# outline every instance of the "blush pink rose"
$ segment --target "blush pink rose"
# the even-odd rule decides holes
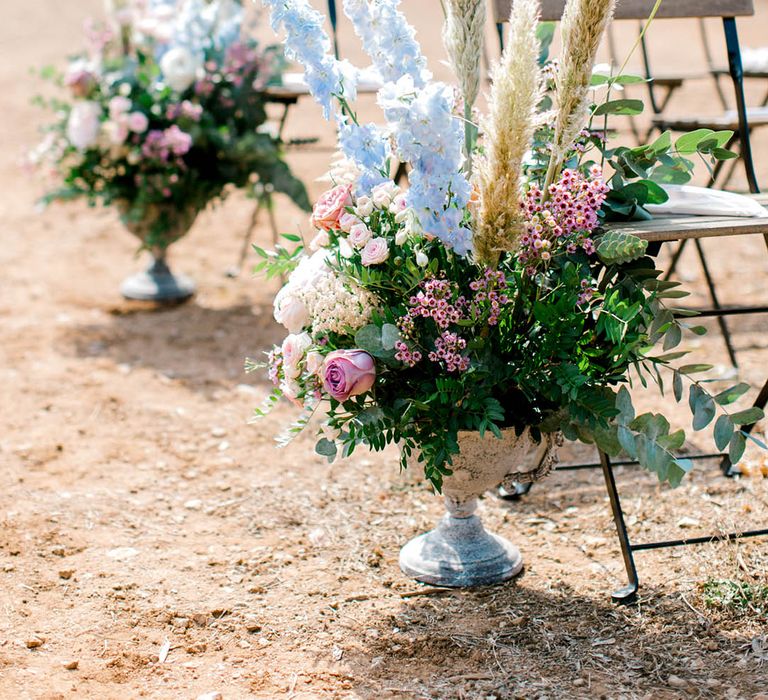
[[[351,195],[352,185],[340,185],[327,191],[322,195],[314,206],[312,215],[310,221],[316,228],[328,231],[339,228],[339,221],[341,217],[345,212],[345,208],[352,203]]]
[[[323,385],[326,391],[335,399],[340,402],[346,401],[349,397],[364,394],[372,388],[376,375],[374,358],[363,350],[353,349],[351,350],[339,350],[329,353],[326,358],[323,369]]]
[[[389,249],[386,239],[382,237],[377,237],[369,240],[365,245],[361,252],[361,261],[364,266],[368,266],[378,264],[384,262],[389,256]]]
[[[363,223],[359,223],[352,227],[349,233],[348,239],[350,244],[356,248],[361,248],[366,245],[372,236],[372,233],[368,227]]]

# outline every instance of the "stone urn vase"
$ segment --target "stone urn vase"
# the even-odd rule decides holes
[[[194,294],[196,287],[192,279],[182,274],[174,274],[170,269],[167,262],[167,250],[170,245],[188,232],[194,222],[198,211],[189,207],[180,208],[170,203],[150,204],[145,210],[141,218],[136,218],[133,214],[130,204],[127,200],[120,200],[116,203],[123,223],[130,232],[141,240],[151,256],[151,263],[146,269],[125,279],[121,285],[120,290],[123,296],[128,299],[166,303],[176,303],[186,300]]]
[[[563,441],[560,433],[545,434],[537,444],[527,429],[518,437],[513,429],[507,429],[500,440],[489,431],[481,438],[478,432],[459,432],[460,454],[453,457],[452,475],[445,478],[442,491],[447,511],[434,530],[418,536],[407,543],[400,552],[399,563],[403,572],[419,581],[436,585],[452,587],[468,587],[495,584],[517,576],[524,566],[519,549],[504,538],[486,531],[476,511],[479,495],[502,484],[529,483],[542,478],[551,471],[557,457],[557,448]]]

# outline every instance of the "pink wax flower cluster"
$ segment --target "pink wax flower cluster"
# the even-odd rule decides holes
[[[506,277],[502,271],[487,268],[482,278],[470,282],[470,288],[475,292],[472,306],[475,315],[480,315],[482,308],[482,303],[487,303],[489,310],[487,321],[489,326],[497,325],[502,307],[510,302],[509,295],[505,292],[507,284]]]
[[[448,372],[465,371],[469,368],[469,358],[460,354],[466,349],[467,343],[465,339],[461,337],[456,333],[445,331],[435,340],[435,350],[429,353],[428,357],[432,362],[439,363],[443,363]]]
[[[455,283],[444,279],[430,278],[422,282],[420,291],[409,299],[410,308],[407,314],[413,318],[420,317],[433,319],[439,328],[445,329],[461,320],[468,305],[467,299],[463,296],[459,296],[455,301],[451,301],[457,287]]]
[[[335,399],[340,402],[344,402],[352,396],[360,395],[370,391],[376,378],[375,363],[372,356],[363,350],[355,349],[333,351],[326,356],[323,368],[323,385],[326,391]]]
[[[170,159],[171,155],[178,157],[182,156],[188,152],[192,145],[192,136],[182,130],[175,124],[163,130],[152,130],[148,133],[142,148],[143,155],[148,158],[152,158],[166,162]]]
[[[198,123],[203,113],[203,109],[202,105],[194,103],[188,100],[183,100],[182,102],[169,105],[166,110],[166,118],[170,121],[176,120],[180,118],[185,118]]]
[[[398,340],[395,344],[395,359],[410,367],[414,367],[422,358],[422,353],[416,349],[411,349],[403,340]]]
[[[527,190],[522,204],[525,223],[525,232],[520,240],[521,248],[519,255],[521,262],[528,265],[531,272],[535,269],[536,264],[550,260],[554,249],[563,240],[568,252],[573,254],[580,246],[588,254],[594,253],[594,244],[589,235],[599,224],[598,213],[610,189],[602,179],[602,170],[596,165],[590,169],[588,177],[576,170],[564,169],[559,181],[549,186],[549,199],[543,203],[543,194],[539,186],[533,185]]]

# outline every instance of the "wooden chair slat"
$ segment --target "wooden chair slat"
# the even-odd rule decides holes
[[[664,242],[706,238],[757,234],[768,235],[768,218],[742,218],[719,216],[669,216],[655,218],[649,221],[640,222],[612,223],[607,226],[612,230],[619,230],[633,234],[650,242]]]
[[[753,0],[665,0],[661,5],[656,17],[661,18],[689,18],[750,16],[754,14]],[[618,0],[615,16],[616,19],[646,19],[650,14],[655,4],[654,0]],[[564,0],[542,0],[542,19],[548,21],[557,21],[561,18],[565,2]],[[494,0],[496,22],[504,22],[508,20],[513,0]]]

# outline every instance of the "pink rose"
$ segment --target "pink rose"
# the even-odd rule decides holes
[[[127,117],[127,125],[129,130],[135,133],[142,133],[148,129],[149,121],[146,115],[140,112],[131,112]]]
[[[316,203],[310,220],[313,226],[319,229],[323,229],[327,231],[338,229],[341,216],[345,213],[345,207],[352,204],[351,195],[352,185],[340,185],[325,192]]]
[[[130,110],[132,106],[131,100],[121,95],[118,95],[111,98],[108,104],[109,114],[112,119],[116,119],[122,116]]]
[[[360,219],[356,216],[344,210],[344,213],[340,216],[339,221],[339,226],[342,231],[349,233],[354,226],[362,223]]]
[[[97,82],[96,77],[83,61],[79,61],[72,64],[66,74],[64,79],[64,83],[70,90],[73,96],[77,98],[86,98],[96,86]]]
[[[386,239],[382,237],[377,237],[370,240],[366,243],[361,253],[361,261],[364,266],[368,266],[378,264],[384,262],[389,256],[389,251]]]
[[[372,232],[364,223],[360,223],[353,226],[349,232],[348,240],[350,244],[356,248],[361,248],[366,245],[372,236]]]
[[[370,390],[375,380],[375,362],[371,355],[362,350],[354,349],[352,350],[337,350],[327,355],[324,365],[323,376],[323,384],[326,391],[335,399],[340,402],[346,401],[349,397],[363,394]]]

